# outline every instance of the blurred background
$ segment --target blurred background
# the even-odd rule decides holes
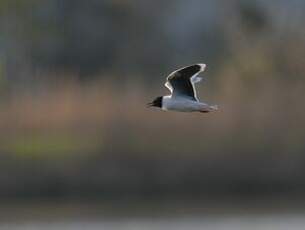
[[[305,92],[305,2],[301,0],[279,1],[247,0],[188,0],[149,1],[141,0],[0,0],[0,229],[227,229],[305,229],[305,110],[304,106]],[[180,67],[196,63],[207,63],[206,82],[198,85],[200,98],[221,108],[219,112],[207,114],[163,112],[156,109],[149,109],[144,106],[155,97],[170,92],[163,86],[167,74]]]

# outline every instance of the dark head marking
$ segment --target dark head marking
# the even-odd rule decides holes
[[[155,107],[159,107],[162,108],[162,105],[163,97],[160,96],[160,97],[155,98],[152,102],[147,104],[148,107],[153,107],[151,106]]]

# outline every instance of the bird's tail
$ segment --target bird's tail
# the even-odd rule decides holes
[[[213,105],[211,106],[210,107],[211,111],[215,111],[219,109],[219,106],[217,105]]]

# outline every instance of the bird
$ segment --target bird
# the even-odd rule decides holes
[[[190,112],[194,112],[207,113],[219,110],[217,105],[210,105],[204,102],[200,102],[198,98],[196,93],[195,84],[201,81],[202,77],[197,76],[206,69],[206,64],[199,64],[195,64],[181,68],[170,73],[167,77],[165,85],[170,91],[172,93],[169,95],[156,97],[153,101],[147,104],[148,107],[157,107],[163,110],[167,111]]]

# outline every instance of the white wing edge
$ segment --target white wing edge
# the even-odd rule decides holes
[[[165,87],[169,89],[171,93],[173,92],[173,88],[171,84],[169,83],[171,82],[166,81],[165,86]]]
[[[199,65],[201,67],[200,72],[201,72],[205,71],[206,67],[206,64],[200,63],[196,65]]]
[[[190,78],[191,80],[191,82],[193,86],[195,97],[197,100],[196,88],[195,90],[194,84],[200,82],[202,79],[203,78],[196,76],[200,73],[204,71],[205,71],[206,67],[206,64],[200,63],[196,64],[193,65],[198,65],[200,66],[200,70]],[[171,93],[173,92],[173,88],[169,81],[166,81],[165,86],[165,87],[169,89]],[[183,67],[179,69],[174,71],[167,76],[169,76],[182,69],[186,68],[187,67]]]
[[[206,64],[202,64],[202,63],[200,64],[196,64],[194,65],[198,65],[200,66],[200,70],[189,79],[191,79],[191,83],[194,84],[199,82],[203,79],[200,77],[198,77],[198,74],[205,71],[206,67]]]
[[[206,64],[200,63],[191,65],[190,66],[196,65],[199,65],[200,67],[200,68],[199,72],[192,76],[193,77],[197,75],[201,72],[205,71],[206,67]],[[184,66],[184,67],[178,69],[172,72],[167,76],[169,76],[189,66]]]
[[[199,82],[203,79],[202,77],[198,77],[198,73],[199,74],[204,71],[205,71],[206,65],[207,64],[196,64],[199,65],[201,67],[199,71],[190,78],[194,93],[194,96],[197,101],[199,101],[198,96],[197,98],[197,93],[196,89],[195,84]]]
[[[204,78],[196,76],[192,78],[191,81],[192,84],[195,84],[199,82]]]

